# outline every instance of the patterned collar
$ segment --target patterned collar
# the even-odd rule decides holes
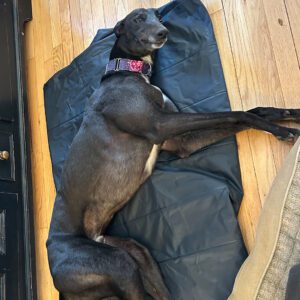
[[[152,65],[143,61],[139,60],[135,60],[120,58],[115,58],[117,59],[110,60],[106,67],[105,75],[106,75],[112,72],[125,71],[140,73],[147,76],[151,77],[152,73]]]

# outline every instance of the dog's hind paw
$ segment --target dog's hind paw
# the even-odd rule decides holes
[[[98,235],[96,236],[92,239],[96,242],[101,243],[105,243],[105,237],[102,235]]]

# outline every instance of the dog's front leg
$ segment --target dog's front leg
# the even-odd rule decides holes
[[[171,113],[163,114],[159,116],[155,126],[156,132],[154,132],[153,139],[154,143],[160,144],[169,139],[182,134],[191,134],[192,131],[204,132],[208,141],[206,145],[219,140],[227,136],[232,135],[239,131],[250,128],[252,128],[270,132],[280,140],[293,141],[298,137],[300,132],[298,129],[288,128],[276,125],[257,116],[256,115],[244,112],[225,112],[223,113],[195,114]],[[216,133],[215,139],[211,136]]]
[[[141,103],[138,102],[134,105],[123,105],[122,109],[116,109],[115,107],[109,108],[102,112],[103,116],[113,122],[115,126],[124,131],[147,139],[154,144],[161,144],[165,141],[176,136],[198,130],[230,128],[231,131],[236,126],[243,129],[248,128],[252,128],[270,132],[278,138],[284,140],[294,140],[296,136],[299,136],[299,130],[276,125],[253,114],[245,112],[238,112],[198,113],[173,113],[165,112],[150,103],[141,101]]]

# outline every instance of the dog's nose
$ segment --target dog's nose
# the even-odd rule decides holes
[[[165,39],[167,37],[168,31],[167,29],[161,29],[161,30],[156,33],[158,34],[156,34],[158,38],[163,39]]]

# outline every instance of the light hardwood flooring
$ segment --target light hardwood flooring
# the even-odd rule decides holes
[[[55,194],[47,139],[43,92],[43,84],[56,72],[68,64],[90,44],[98,28],[111,27],[131,10],[138,7],[156,7],[166,4],[164,0],[32,0],[33,12],[33,20],[26,25],[26,58],[31,134],[31,149],[34,201],[37,275],[39,300],[58,299],[58,295],[53,286],[48,266],[45,246]],[[246,110],[257,106],[300,107],[300,72],[299,68],[300,46],[300,0],[203,0],[211,16],[218,44],[231,103],[233,110]],[[239,221],[248,250],[253,246],[255,231],[261,209],[272,182],[291,146],[278,141],[268,134],[251,130],[238,135],[239,154],[245,194],[239,216]]]

